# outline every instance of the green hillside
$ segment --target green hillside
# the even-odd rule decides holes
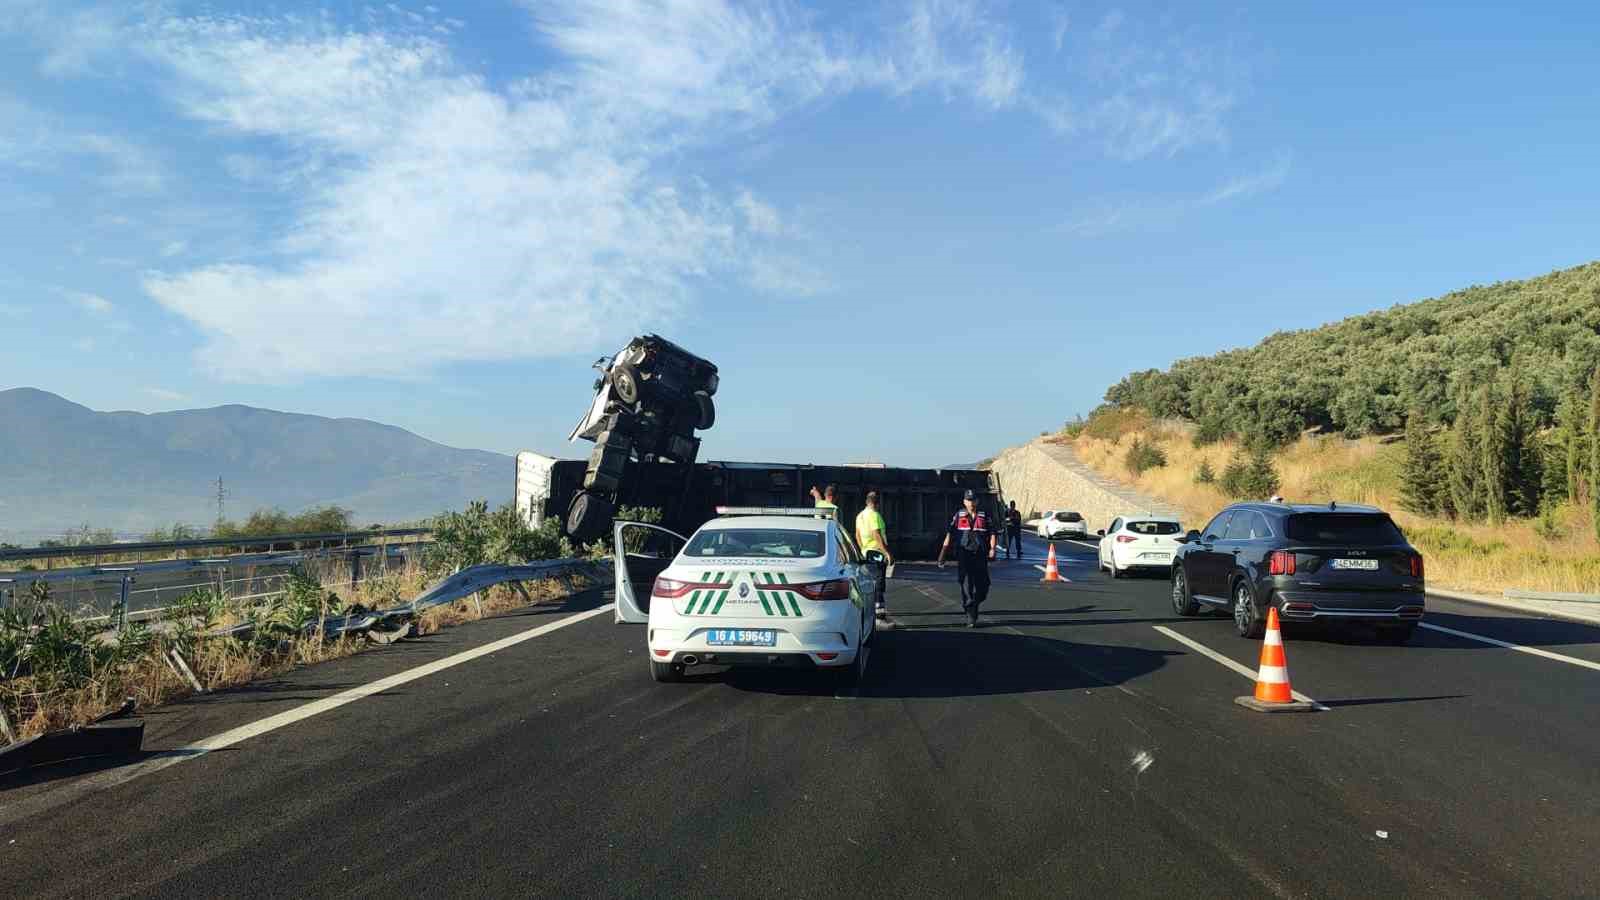
[[[1116,406],[1139,406],[1158,416],[1174,416],[1196,421],[1206,439],[1235,434],[1243,439],[1286,443],[1308,427],[1341,432],[1352,437],[1403,430],[1410,410],[1420,411],[1428,425],[1453,424],[1485,386],[1500,383],[1508,398],[1520,393],[1524,410],[1536,429],[1555,423],[1562,398],[1588,394],[1590,377],[1600,362],[1600,261],[1536,278],[1476,287],[1307,330],[1274,334],[1252,348],[1181,360],[1166,371],[1152,370],[1132,374],[1107,390],[1106,401]]]

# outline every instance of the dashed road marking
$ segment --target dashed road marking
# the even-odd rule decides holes
[[[1227,656],[1164,626],[1151,626],[1157,631],[1236,672],[1252,682],[1256,680],[1258,673],[1239,663]],[[1294,699],[1310,703],[1319,711],[1329,711],[1330,708],[1297,691],[1291,691]]]
[[[1600,663],[1564,655],[1534,647],[1520,645],[1485,636],[1453,629],[1425,622],[1421,622],[1420,627],[1470,640],[1476,641],[1596,671],[1600,671]]]

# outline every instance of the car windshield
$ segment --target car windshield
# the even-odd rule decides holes
[[[1126,529],[1130,532],[1142,535],[1174,535],[1180,533],[1180,527],[1179,523],[1167,521],[1134,521],[1127,524]]]
[[[1061,512],[1056,515],[1056,520],[1070,523],[1082,521],[1081,515],[1076,512]]]
[[[1288,518],[1287,531],[1289,540],[1300,543],[1353,545],[1358,546],[1404,544],[1405,539],[1388,515],[1348,513],[1311,513],[1293,515]]]
[[[684,551],[685,556],[699,558],[751,557],[818,558],[825,553],[825,533],[818,531],[779,529],[741,529],[718,528],[702,530],[691,539]]]

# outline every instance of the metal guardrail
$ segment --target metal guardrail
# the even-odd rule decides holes
[[[192,549],[270,547],[282,544],[304,544],[315,543],[324,548],[329,542],[345,545],[355,542],[370,542],[380,539],[431,535],[431,528],[409,528],[327,533],[309,533],[213,538],[167,542],[139,542],[115,544],[37,547],[0,550],[0,562],[73,558],[90,559],[100,557],[163,552],[179,552]]]

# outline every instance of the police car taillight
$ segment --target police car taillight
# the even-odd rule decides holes
[[[833,580],[792,585],[792,589],[808,599],[815,601],[829,601],[850,599],[850,581],[846,579]]]
[[[727,587],[727,585],[718,584],[689,582],[672,579],[662,576],[657,576],[651,591],[653,597],[672,599],[681,598],[692,591]]]

